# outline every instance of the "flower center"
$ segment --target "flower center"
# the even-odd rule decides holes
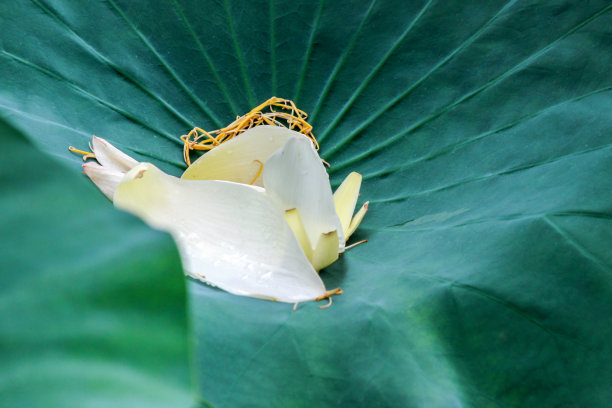
[[[223,128],[212,131],[206,131],[198,127],[194,127],[188,134],[180,137],[184,144],[183,154],[185,163],[189,166],[191,165],[190,154],[190,150],[196,150],[207,151],[212,149],[253,127],[261,125],[268,125],[285,127],[303,134],[309,137],[318,151],[319,147],[318,143],[312,132],[312,127],[306,120],[308,116],[305,112],[297,108],[293,101],[276,97],[273,97],[256,107],[246,114],[237,118],[234,122]]]

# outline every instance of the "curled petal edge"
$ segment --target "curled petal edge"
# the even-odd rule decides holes
[[[140,217],[153,227],[169,232],[174,238],[180,251],[186,273],[233,294],[293,303],[317,299],[326,294],[325,286],[300,247],[283,214],[259,188],[233,182],[201,180],[184,180],[165,174],[150,163],[141,163],[128,172],[115,192],[114,199],[115,205]]]

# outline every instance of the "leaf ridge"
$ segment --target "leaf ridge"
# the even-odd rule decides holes
[[[254,352],[245,365],[242,371],[234,380],[230,386],[228,386],[228,393],[230,396],[232,392],[241,379],[252,365],[256,358],[273,340],[280,332],[286,328],[286,323],[290,316],[286,316],[285,320],[278,325],[274,332],[270,334],[262,345]]]
[[[501,305],[502,306],[520,316],[544,331],[554,339],[558,336],[565,338],[575,344],[583,347],[585,346],[564,333],[559,332],[548,327],[532,315],[513,303],[502,298],[488,291],[469,284],[462,283],[457,281],[450,281],[451,287],[461,289],[483,297]]]
[[[443,186],[391,198],[383,199],[376,199],[368,200],[372,203],[381,203],[401,201],[409,198],[422,196],[454,188],[462,185],[480,181],[499,176],[507,175],[518,172],[528,170],[533,168],[558,162],[564,160],[584,155],[601,150],[606,150],[611,148],[612,144],[599,146],[544,160],[535,163],[531,163],[492,173],[480,176],[471,177]]]
[[[365,23],[369,18],[377,1],[378,0],[372,0],[358,27],[351,38],[348,45],[344,50],[327,80],[326,83],[315,104],[314,110],[310,117],[311,122],[315,122],[322,105],[323,100],[326,98],[332,84],[336,78],[348,55],[354,46],[357,38]]]
[[[0,55],[3,55],[7,58],[27,66],[55,79],[62,83],[64,83],[70,88],[77,93],[100,104],[101,105],[123,116],[127,119],[137,124],[178,144],[182,144],[177,138],[170,134],[154,128],[145,121],[141,120],[139,117],[95,95],[75,84],[66,78],[34,63],[9,52],[5,50],[0,50]]]
[[[500,305],[531,323],[549,335],[554,339],[557,336],[562,337],[579,346],[587,347],[565,333],[560,332],[547,326],[534,316],[517,305],[485,289],[479,288],[473,285],[465,283],[442,276],[434,276],[420,273],[418,274],[408,274],[411,277],[431,280],[446,284],[452,289],[458,289],[466,291],[494,302]]]
[[[562,229],[559,225],[552,220],[550,216],[544,215],[546,216],[542,217],[545,222],[571,246],[583,257],[590,261],[599,267],[603,270],[608,273],[612,273],[612,266],[609,265],[594,254],[589,251],[575,239],[566,231]]]
[[[205,60],[210,70],[214,77],[219,88],[223,94],[231,109],[234,116],[239,116],[239,112],[230,95],[225,84],[221,79],[214,65],[213,61],[206,51],[203,45],[185,14],[184,11],[177,2],[177,0],[172,0],[174,7],[187,29]]]
[[[561,217],[582,217],[608,220],[612,220],[612,213],[606,213],[588,210],[569,210],[565,211],[545,212],[527,214],[523,213],[494,216],[471,219],[457,223],[448,225],[440,225],[428,227],[419,227],[409,225],[416,219],[412,219],[403,222],[387,226],[379,231],[399,231],[422,232],[426,232],[446,230],[467,227],[481,224],[501,222],[509,222],[520,221],[535,218],[542,218],[546,216]]]
[[[559,107],[567,104],[576,102],[594,95],[612,90],[612,86],[608,86],[579,96],[574,98],[565,100],[553,105],[548,106],[540,110],[523,116],[514,121],[494,129],[446,146],[434,152],[392,168],[377,171],[363,175],[363,180],[366,180],[386,175],[409,168],[416,164],[436,158],[457,150],[477,141],[484,139],[490,136],[512,128],[522,123],[533,119],[541,115],[549,112]]]
[[[255,97],[252,90],[248,76],[246,70],[244,59],[235,29],[232,16],[231,15],[231,11],[227,0],[223,0],[223,5],[225,10],[232,39],[235,53],[238,60],[241,74],[246,88],[248,101],[250,106],[256,106]]]
[[[351,96],[347,102],[343,105],[339,113],[335,117],[331,123],[318,137],[320,142],[324,140],[330,132],[339,122],[357,98],[384,65],[410,32],[416,24],[425,13],[433,2],[433,0],[429,0],[427,2],[410,22],[405,30],[386,53]]]
[[[26,118],[29,120],[54,126],[71,131],[85,137],[88,142],[91,138],[91,134],[69,126],[26,112],[17,109],[7,105],[0,103],[0,109],[11,112],[18,115]],[[146,157],[149,157],[175,166],[183,169],[187,166],[182,162],[174,161],[154,154],[150,152],[139,150],[125,145],[125,149]],[[22,127],[15,124],[14,124],[15,127],[20,128]],[[65,159],[64,155],[59,158]],[[5,119],[9,120],[6,116]]]
[[[373,113],[346,137],[330,149],[323,154],[325,159],[343,147],[384,113],[410,94],[434,74],[437,70],[445,65],[470,45],[482,34],[502,15],[504,11],[518,0],[511,0],[490,19],[443,59],[439,62],[423,76],[413,83],[404,91],[395,97],[381,108]],[[408,130],[411,130],[418,125],[421,126],[428,121],[435,117],[431,115],[426,118],[418,122]],[[383,144],[386,146],[397,140],[389,138]],[[360,155],[360,159],[366,156]]]
[[[277,95],[277,77],[276,54],[275,32],[274,28],[275,12],[275,5],[274,0],[269,0],[269,22],[270,44],[270,56],[272,83],[272,95]]]
[[[319,4],[312,26],[309,36],[308,44],[306,51],[304,55],[304,60],[300,71],[299,78],[296,88],[294,100],[296,105],[299,105],[299,100],[306,73],[306,69],[308,64],[314,43],[315,34],[318,28],[321,15],[324,3],[324,0],[320,0]]]
[[[438,117],[460,104],[473,97],[492,86],[496,85],[515,73],[527,66],[554,47],[556,44],[586,25],[612,8],[612,5],[606,7],[576,26],[560,37],[529,56],[508,70],[476,89],[463,96],[454,102],[431,114],[425,118],[410,126],[407,130],[388,138],[366,152],[356,155],[352,158],[344,162],[334,166],[334,171],[354,163],[360,160],[374,152],[378,151],[392,144],[407,134],[421,127],[425,124]],[[383,109],[378,111],[344,139],[322,155],[326,159],[345,145],[360,132],[382,114],[386,108],[384,106]]]
[[[144,86],[119,66],[106,57],[69,26],[67,22],[62,19],[61,16],[37,0],[30,0],[46,14],[53,18],[57,23],[74,36],[83,49],[87,50],[94,58],[103,63],[126,79],[132,84],[158,102],[163,106],[174,116],[179,120],[188,125],[190,125],[191,122],[160,96],[156,94],[146,87]]]
[[[49,119],[38,116],[33,114],[29,112],[22,111],[11,106],[0,103],[0,109],[13,113],[33,121],[46,124],[68,130],[83,136],[90,138],[91,134],[69,126],[62,123],[56,122]],[[3,120],[4,119],[8,120],[8,117],[3,116]]]
[[[173,79],[179,86],[202,111],[213,120],[217,126],[221,127],[223,125],[219,118],[214,113],[211,109],[206,106],[183,81],[174,70],[155,48],[151,42],[146,37],[117,5],[114,0],[107,0],[109,3],[132,30],[160,62],[164,68]]]

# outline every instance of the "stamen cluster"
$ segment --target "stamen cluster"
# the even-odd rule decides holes
[[[306,121],[308,114],[297,108],[294,102],[290,100],[277,97],[273,97],[253,109],[245,115],[237,117],[235,121],[223,128],[211,131],[207,131],[195,126],[189,133],[180,137],[184,144],[183,154],[185,163],[189,166],[191,165],[190,154],[191,150],[207,151],[212,149],[253,127],[261,125],[268,125],[285,127],[303,134],[310,138],[317,150],[319,149],[318,143],[312,132],[312,126]]]

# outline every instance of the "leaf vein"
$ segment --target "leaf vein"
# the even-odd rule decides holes
[[[331,131],[339,122],[361,93],[367,86],[396,50],[401,44],[427,10],[434,0],[429,0],[417,14],[415,18],[411,20],[407,27],[404,31],[373,69],[366,77],[359,87],[355,91],[344,105],[328,127],[318,136],[319,141],[323,141]]]
[[[549,112],[561,106],[579,101],[586,98],[594,95],[612,90],[612,86],[608,86],[558,103],[529,114],[523,116],[514,121],[497,128],[446,146],[430,154],[421,157],[417,159],[392,168],[382,170],[364,175],[362,179],[366,180],[386,175],[409,168],[416,164],[442,156],[448,153],[453,152],[470,144],[514,127],[522,123],[533,119],[541,115]]]
[[[186,118],[165,100],[161,97],[145,87],[133,77],[113,62],[85,40],[85,39],[70,27],[66,21],[59,15],[41,3],[37,0],[31,0],[35,5],[52,18],[61,26],[71,34],[81,46],[84,49],[100,62],[106,65],[114,71],[118,73],[130,83],[158,102],[168,110],[171,114],[184,123],[189,125],[190,121]]]
[[[274,28],[275,15],[275,5],[274,0],[269,0],[269,22],[270,44],[270,59],[272,79],[272,94],[274,97],[277,93],[277,77],[276,54],[275,27]]]
[[[601,150],[606,150],[612,148],[612,143],[591,148],[544,160],[534,163],[530,163],[500,171],[479,176],[472,177],[460,180],[454,183],[410,194],[384,199],[376,199],[370,200],[370,203],[381,203],[401,201],[411,198],[422,196],[454,188],[471,183],[478,182],[495,177],[507,175],[558,162],[564,160],[580,156]]]
[[[612,266],[609,265],[587,249],[582,245],[573,237],[568,232],[563,229],[548,216],[546,215],[542,217],[544,221],[572,247],[583,257],[596,265],[603,270],[609,273],[612,272]]]
[[[332,84],[335,80],[348,55],[355,45],[358,36],[366,22],[369,18],[373,10],[377,0],[372,0],[360,23],[343,52],[338,60],[326,82],[324,87],[318,98],[313,111],[310,117],[311,122],[315,122],[322,105],[323,101],[327,96]]]
[[[50,70],[18,56],[5,50],[0,50],[0,54],[9,59],[27,66],[62,83],[66,84],[70,88],[77,93],[100,104],[101,105],[123,116],[127,119],[137,124],[178,144],[182,144],[179,139],[168,133],[154,128],[145,121],[133,114],[93,94],[72,82],[66,78]]]
[[[448,55],[440,61],[423,76],[409,86],[406,90],[402,92],[374,113],[363,122],[344,139],[339,143],[326,152],[325,157],[327,157],[341,148],[353,138],[367,127],[385,112],[394,106],[400,101],[410,94],[435,73],[439,69],[445,65],[461,52],[469,46],[478,38],[509,8],[518,0],[512,0],[507,3],[492,17],[479,28],[469,37],[465,40]],[[391,143],[391,138],[384,144],[387,145]]]
[[[235,53],[238,60],[240,70],[246,89],[248,100],[250,106],[256,106],[255,97],[252,89],[250,83],[247,73],[243,55],[238,39],[230,9],[229,4],[227,0],[223,0],[223,5],[226,12],[226,15],[233,43]]]
[[[442,225],[427,227],[410,226],[414,219],[391,225],[379,230],[421,232],[428,232],[446,230],[467,227],[476,225],[489,223],[508,222],[521,221],[536,218],[542,218],[546,216],[563,217],[582,217],[608,220],[612,220],[612,214],[586,210],[569,210],[565,211],[560,211],[539,213],[527,214],[523,213],[519,214],[510,214],[498,216],[494,216],[471,219],[451,225]]]
[[[432,120],[440,116],[448,111],[492,86],[496,85],[528,65],[547,52],[560,42],[612,8],[612,4],[599,11],[584,21],[575,26],[560,37],[529,56],[508,70],[476,89],[463,96],[454,102],[412,125],[404,132],[388,138],[368,151],[354,156],[354,157],[340,164],[334,165],[334,171],[359,161],[372,153],[387,147],[411,132],[421,127]],[[330,155],[334,153],[343,147],[381,115],[398,101],[398,98],[394,98],[391,102],[375,113],[367,120],[360,125],[344,139],[323,154],[323,159],[328,159]]]
[[[153,45],[128,17],[117,5],[114,0],[107,0],[125,22],[159,61],[167,72],[179,86],[202,111],[219,127],[224,126],[220,120],[194,93],[185,83],[156,49]]]
[[[179,16],[189,32],[191,37],[195,42],[198,49],[204,58],[208,66],[208,67],[215,79],[216,83],[223,94],[231,109],[234,116],[238,116],[239,112],[231,97],[225,84],[221,79],[217,70],[215,67],[212,59],[206,51],[203,45],[185,14],[184,11],[177,2],[177,0],[172,0],[174,6]]]
[[[323,10],[324,0],[320,0],[318,8],[316,12],[315,16],[309,36],[308,43],[304,57],[295,93],[294,102],[295,100],[296,105],[299,105],[299,100],[304,81],[305,79],[306,71],[312,50],[313,48],[315,35],[318,28],[321,15]]]

